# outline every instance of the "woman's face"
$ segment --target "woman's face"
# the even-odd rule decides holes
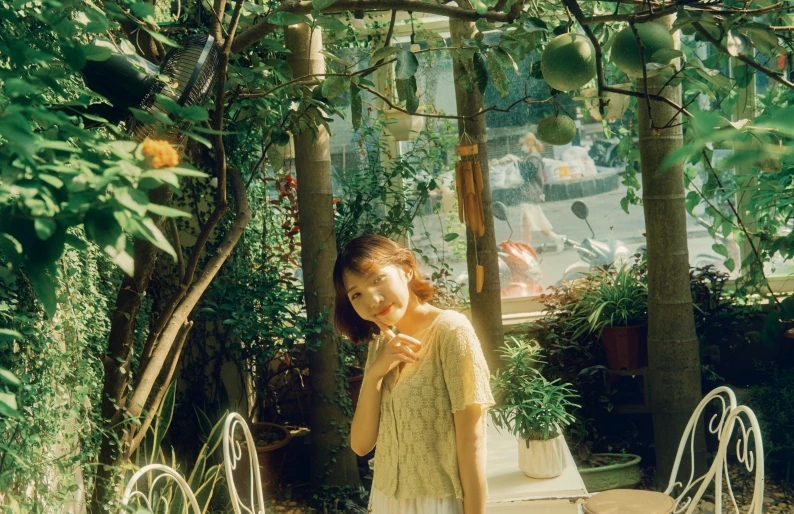
[[[407,310],[412,293],[408,285],[413,277],[413,272],[407,266],[403,267],[389,265],[366,275],[347,271],[344,276],[344,283],[348,297],[357,314],[364,320],[391,325],[395,324],[401,320]]]

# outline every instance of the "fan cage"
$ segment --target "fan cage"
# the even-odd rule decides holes
[[[159,74],[168,78],[169,84],[157,80],[142,103],[141,109],[151,112],[160,112],[167,116],[169,111],[155,97],[159,93],[169,97],[183,107],[203,104],[213,87],[217,78],[221,54],[220,48],[214,43],[214,38],[207,35],[191,35],[182,42],[182,48],[173,50],[167,54],[159,70]],[[141,141],[158,133],[156,125],[146,125],[134,119],[131,130],[134,139]],[[192,123],[178,123],[168,129],[166,137],[172,144],[181,145],[185,139],[180,130],[188,128]]]

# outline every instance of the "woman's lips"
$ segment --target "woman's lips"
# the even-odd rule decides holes
[[[378,316],[383,316],[387,314],[391,309],[392,305],[391,304],[388,306],[383,310],[376,315]]]

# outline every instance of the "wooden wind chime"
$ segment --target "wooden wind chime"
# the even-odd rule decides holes
[[[467,225],[475,236],[483,236],[485,231],[482,197],[483,184],[482,171],[478,158],[478,145],[464,132],[455,148],[456,154],[460,159],[456,165],[456,189],[458,193],[458,210],[459,220]],[[476,292],[481,292],[484,279],[484,268],[479,263],[477,244],[477,237],[474,237],[476,265],[476,275],[475,280]]]

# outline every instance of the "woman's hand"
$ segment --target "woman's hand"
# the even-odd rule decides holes
[[[419,358],[416,353],[421,349],[421,342],[409,336],[402,334],[395,335],[387,326],[380,322],[376,321],[376,323],[382,332],[389,340],[377,358],[372,364],[369,371],[377,380],[383,377],[390,371],[402,363],[413,363],[417,362]]]

